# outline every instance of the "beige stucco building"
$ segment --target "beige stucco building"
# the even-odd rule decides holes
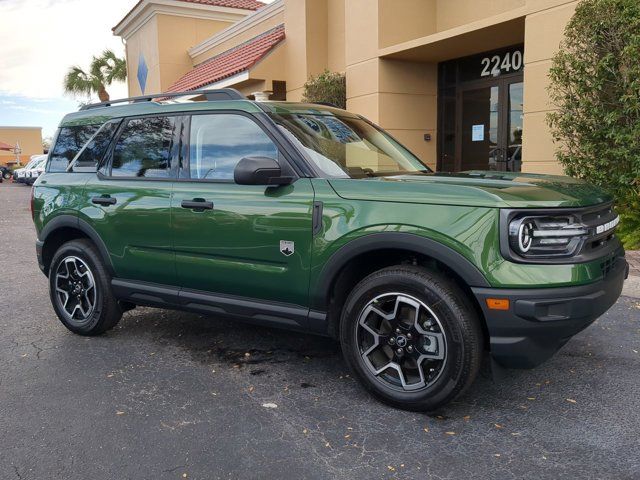
[[[475,169],[520,170],[528,172],[561,173],[561,168],[554,158],[554,146],[544,119],[551,107],[547,92],[549,63],[562,38],[564,27],[572,15],[578,1],[558,0],[276,0],[266,6],[255,0],[141,0],[113,30],[125,40],[129,70],[129,91],[132,96],[167,91],[233,87],[250,96],[256,92],[267,92],[271,99],[301,100],[305,80],[326,70],[346,73],[348,109],[364,115],[388,130],[434,169],[449,171]]]
[[[42,133],[42,127],[24,127],[0,126],[0,165],[6,166],[16,164],[18,157],[22,166],[27,163],[32,155],[43,154]],[[18,147],[19,154],[16,153],[16,147]]]

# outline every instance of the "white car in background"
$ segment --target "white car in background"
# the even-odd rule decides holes
[[[47,159],[47,155],[39,155],[35,164],[30,168],[26,170],[25,175],[25,183],[28,185],[32,185],[37,179],[44,171]]]
[[[24,168],[16,169],[13,173],[14,177],[14,181],[21,183],[26,183],[26,177],[27,171],[33,167],[43,156],[46,157],[46,155],[33,155],[30,160]]]

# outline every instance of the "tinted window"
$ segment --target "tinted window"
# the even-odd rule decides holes
[[[118,139],[114,149],[111,174],[112,176],[165,178],[170,176],[170,164],[173,132],[175,125],[175,117],[152,117],[128,120]]]
[[[95,135],[91,141],[87,145],[78,158],[74,165],[74,169],[87,168],[96,168],[102,159],[121,120],[107,122]]]
[[[252,120],[244,116],[231,114],[218,114],[214,115],[197,115],[192,117],[191,124],[189,165],[191,178],[225,180],[232,179],[235,166],[243,157],[262,156],[277,159],[278,155],[277,147],[260,127]]]
[[[95,133],[99,129],[100,125],[86,125],[82,126],[66,127],[59,129],[55,145],[51,153],[48,170],[51,172],[64,172],[68,166],[70,162],[77,154],[86,143]]]

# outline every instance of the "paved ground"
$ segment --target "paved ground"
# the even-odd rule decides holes
[[[100,338],[83,338],[70,334],[58,323],[49,304],[46,280],[37,269],[33,243],[35,237],[28,210],[28,187],[0,184],[2,254],[0,267],[0,479],[220,479],[516,478],[547,479],[572,478],[640,479],[640,300],[625,296],[598,322],[572,340],[555,358],[536,370],[512,372],[498,385],[491,380],[487,367],[467,395],[435,416],[397,411],[375,402],[350,378],[336,346],[331,340],[254,327],[187,314],[148,309],[130,311],[115,330]]]

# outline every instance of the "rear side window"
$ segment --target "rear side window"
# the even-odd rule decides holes
[[[118,177],[139,177],[168,178],[170,174],[170,165],[173,135],[176,122],[175,117],[152,117],[148,118],[139,118],[127,120],[125,125],[116,143],[113,153],[111,171],[111,176]]]
[[[64,127],[59,129],[55,145],[51,152],[48,169],[49,172],[65,172],[69,164],[87,142],[96,132],[100,127],[100,125],[84,125],[82,126]]]
[[[95,171],[98,165],[104,156],[121,120],[117,120],[105,123],[81,152],[73,167],[74,171],[80,171],[87,169],[90,171]]]
[[[276,146],[263,130],[253,121],[245,116],[234,114],[216,114],[212,115],[194,115],[191,120],[189,164],[190,175],[192,179],[233,180],[235,166],[243,157],[260,156],[278,159],[278,151]]]

